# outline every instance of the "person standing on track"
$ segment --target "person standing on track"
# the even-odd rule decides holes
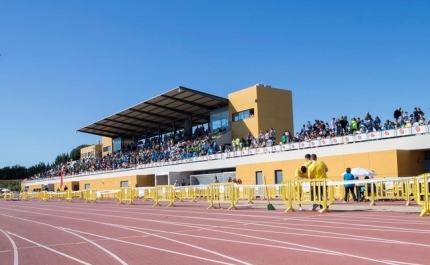
[[[311,158],[312,162],[308,169],[308,175],[309,179],[327,179],[327,176],[328,168],[324,162],[322,161],[318,161],[317,159],[317,155],[312,153]],[[318,187],[316,186],[315,188],[311,186],[311,199],[313,202],[315,195],[315,191],[319,196],[320,194],[319,198],[320,202],[322,200],[322,196],[327,196],[324,194],[324,188],[323,186],[319,186],[319,193],[318,191]],[[318,204],[313,204],[312,208],[309,210],[313,211],[317,209],[318,208]],[[319,206],[321,210],[323,207],[321,204]]]
[[[345,190],[344,203],[347,203],[349,194],[350,191],[352,195],[355,203],[357,202],[357,199],[354,191],[355,185],[354,183],[346,183],[344,184]],[[355,178],[353,174],[351,174],[351,168],[347,168],[346,171],[346,172],[343,176],[343,180],[346,182],[356,179]]]

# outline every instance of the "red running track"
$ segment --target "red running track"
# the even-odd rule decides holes
[[[176,207],[152,207],[152,203],[140,201],[130,206],[116,205],[113,200],[105,200],[95,204],[85,204],[78,199],[71,203],[52,201],[48,202],[30,201],[0,201],[0,260],[2,265],[29,264],[181,264],[339,264],[384,264],[403,265],[430,264],[428,253],[430,249],[430,223],[428,218],[420,218],[418,214],[387,212],[333,212],[322,214],[315,212],[303,212],[285,213],[281,210],[269,212],[263,209],[245,209],[234,211],[219,209],[207,210],[208,203],[178,203]]]

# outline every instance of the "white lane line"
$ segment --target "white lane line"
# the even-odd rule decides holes
[[[351,254],[319,248],[315,247],[312,247],[305,245],[293,243],[260,237],[251,236],[223,231],[218,229],[213,229],[206,227],[201,228],[201,230],[207,230],[215,232],[250,238],[263,240],[278,243],[296,246],[299,247],[308,248],[314,251],[307,250],[306,252],[323,252],[320,254],[330,254],[342,256],[346,256],[364,260],[371,261],[384,264],[392,264],[394,263],[375,259],[369,258],[361,256],[358,256]],[[201,236],[190,236],[190,235],[173,232],[166,232],[169,234],[174,234],[183,236],[187,236],[208,239],[217,240],[230,242],[234,242],[234,240],[230,240],[218,238]],[[139,229],[129,229],[133,231],[140,232]],[[151,230],[153,229],[139,228],[145,230]],[[188,225],[188,227],[192,227],[197,228],[194,226]],[[239,241],[235,243],[244,243]],[[162,231],[157,230],[161,233]],[[182,226],[187,226],[186,224]]]
[[[221,264],[230,265],[235,265],[233,264],[215,260],[193,255],[162,249],[145,245],[140,244],[136,244],[134,243],[116,239],[102,236],[83,232],[70,229],[67,228],[67,230],[81,233],[88,234],[109,240],[121,242],[148,248],[170,253],[189,257],[193,258],[212,262]],[[65,228],[56,227],[52,225],[47,224],[32,220],[24,218],[17,217],[4,214],[0,214],[1,215],[17,219],[35,223],[43,225],[62,230],[62,231],[67,232],[63,230]],[[59,218],[64,218],[83,221],[106,225],[105,223],[89,220],[75,218],[67,217],[61,217]],[[78,236],[78,235],[75,234],[75,236]],[[79,236],[81,239],[82,237]]]
[[[300,218],[296,218],[293,220],[301,221],[329,223],[337,224],[336,226],[318,225],[311,225],[302,223],[298,224],[288,224],[294,226],[306,226],[322,228],[327,228],[355,230],[377,231],[392,232],[409,233],[426,234],[430,233],[430,230],[421,230],[404,228],[400,228],[383,226],[362,225],[358,224],[354,224],[354,228],[348,224],[345,224],[337,222],[326,222],[321,220],[315,219]],[[248,222],[247,220],[225,219],[214,218],[204,217],[198,217],[175,215],[167,215],[172,217],[193,219],[200,220],[206,220],[224,222]],[[146,218],[148,215],[159,216],[167,216],[164,214],[151,213],[146,212],[138,215],[145,215]],[[259,221],[259,223],[263,223],[278,224],[279,226],[279,221]],[[91,211],[100,211],[105,212],[105,210],[99,209],[91,209]],[[110,215],[106,215],[98,214],[91,212],[92,215],[108,216]],[[60,212],[70,212],[63,210],[54,210]],[[110,211],[113,212],[123,213],[123,211]],[[346,227],[339,227],[338,224],[342,224]],[[114,216],[121,218],[126,218],[128,217]],[[11,210],[20,211],[15,209],[8,209]],[[52,208],[46,210],[52,211]],[[367,228],[361,228],[364,226]],[[375,228],[369,228],[373,226]]]
[[[238,220],[226,219],[215,219],[223,223],[229,222],[232,223],[244,224],[248,224],[261,226],[272,227],[279,229],[297,230],[301,230],[313,233],[333,234],[344,235],[339,233],[331,232],[326,232],[318,230],[310,230],[298,228],[291,228],[279,226],[279,223],[273,222],[254,222]],[[93,213],[88,214],[99,216],[108,217],[113,217],[132,220],[142,220],[141,218],[127,217],[116,216],[108,215]],[[290,224],[288,225],[295,226],[302,226],[300,227],[306,226],[322,228],[322,227],[326,228],[335,228],[330,226],[317,225],[299,224],[301,225],[295,224]],[[429,245],[422,244],[409,242],[403,242],[401,243],[412,245],[416,245],[420,246],[429,247]],[[157,223],[165,223],[165,221],[151,220],[145,219],[145,221],[149,221]],[[398,230],[388,230],[374,229],[377,231],[398,232]],[[376,238],[383,241],[389,243],[393,243],[393,241],[388,239],[382,239]],[[59,217],[57,216],[48,214],[36,213],[34,214]],[[164,213],[163,217],[167,216],[172,217],[176,217],[176,215],[165,215]],[[69,213],[69,211],[56,210],[54,211],[60,212],[64,212]],[[348,235],[348,237],[352,236],[360,238],[360,236],[352,235]],[[60,217],[63,218],[72,218],[70,217]],[[76,219],[79,220],[88,220],[86,219]],[[21,210],[12,209],[16,211],[20,211]],[[275,226],[267,224],[276,224]],[[348,227],[348,229],[352,229],[352,227]],[[359,228],[358,228],[360,230],[364,230]],[[407,230],[403,232],[408,232]]]
[[[114,238],[99,235],[91,233],[76,230],[70,229],[68,230],[78,233],[80,233],[92,236],[102,238],[102,239],[114,241],[122,243],[127,244],[138,246],[155,250],[179,255],[187,257],[189,257],[201,260],[208,261],[215,263],[229,265],[235,265],[232,263],[228,263],[220,261],[193,255],[169,250],[150,246],[132,242],[122,240]]]
[[[309,250],[307,249],[300,248],[284,247],[276,245],[265,244],[259,243],[254,243],[246,241],[230,240],[228,239],[211,237],[183,234],[185,232],[168,232],[160,230],[149,229],[143,228],[130,227],[121,225],[113,225],[116,227],[121,228],[140,233],[146,233],[139,230],[144,230],[156,232],[164,234],[169,234],[190,237],[206,239],[221,241],[225,242],[229,242],[241,244],[260,246],[272,248],[276,248],[288,250],[292,250],[302,252],[307,252],[316,254],[320,254],[338,256],[342,256],[341,254],[331,253],[329,251],[323,250],[324,251],[312,250],[313,248],[314,247],[304,246],[306,248],[310,248]]]
[[[16,245],[13,239],[4,231],[0,229],[0,233],[1,231],[9,240],[13,248],[13,250],[14,260],[13,265],[18,265],[19,263],[19,259],[18,250]]]
[[[112,257],[116,260],[121,264],[124,265],[128,265],[128,263],[127,263],[118,257],[118,256],[106,249],[92,241],[86,238],[81,236],[81,235],[76,234],[70,231],[69,232],[67,228],[57,227],[56,228],[58,229],[71,234],[80,238],[91,244],[100,249]]]
[[[315,250],[321,251],[328,253],[351,257],[364,260],[371,261],[378,263],[389,264],[393,265],[393,263],[379,260],[365,257],[358,256],[351,254],[344,253],[335,251],[313,247],[308,246],[299,244],[292,243],[276,240],[265,238],[245,235],[219,230],[211,229],[203,226],[202,230],[208,230],[220,233],[228,234],[245,237],[250,238],[263,240],[278,243],[296,246],[297,247],[307,248]],[[61,218],[72,219],[89,222],[97,223],[105,225],[114,226],[116,226],[112,224],[95,221],[88,220],[84,220],[77,218],[68,217],[60,216],[55,216]],[[189,227],[197,227],[199,226],[193,225],[189,225]],[[167,223],[172,223],[170,222],[164,222]],[[41,214],[44,215],[46,214]]]
[[[424,264],[410,263],[402,262],[394,261],[386,260],[384,261],[391,262],[392,262],[396,264],[397,265],[422,265]]]
[[[9,234],[14,236],[31,243],[40,247],[48,250],[65,257],[75,261],[82,264],[87,265],[91,265],[91,264],[81,260],[68,255],[54,249],[48,247],[44,245],[38,243],[31,240],[18,235],[10,232],[8,232]]]
[[[193,248],[219,256],[242,264],[249,265],[250,265],[250,263],[234,258],[233,257],[222,254],[215,251],[211,251],[211,250],[194,245],[169,238],[159,235],[151,233],[140,231],[138,232],[155,237],[163,239],[168,241],[177,243],[181,245],[185,245],[189,247]],[[96,222],[98,223],[127,230],[131,230],[129,229],[121,226],[117,224],[106,223]],[[133,230],[131,231],[135,231],[137,230]]]
[[[377,260],[371,259],[372,261],[382,263],[388,264],[392,264],[393,263],[384,262]],[[66,217],[61,216],[60,218],[65,218],[81,220],[81,219],[76,218]],[[120,218],[133,219],[140,220],[142,219],[126,217],[122,217]],[[356,256],[348,254],[341,253],[339,254],[349,255],[355,257],[357,257]],[[44,214],[40,214],[43,215],[53,216],[55,215]],[[257,225],[262,223],[251,223],[249,224],[253,224]],[[269,239],[263,238],[259,238],[263,240],[267,240]],[[235,235],[243,236],[245,235],[237,234]],[[171,215],[172,217],[176,217],[176,215]],[[286,244],[286,242],[283,242],[283,244]],[[101,214],[94,214],[96,215],[100,215]],[[106,215],[101,215],[103,216],[108,216]],[[197,227],[195,226],[190,226],[193,227]],[[308,246],[304,246],[304,247],[308,247],[309,248]],[[58,217],[60,216],[56,216],[54,217]],[[85,220],[83,221],[87,221],[89,220]],[[237,221],[233,221],[236,222],[237,224]],[[167,215],[162,215],[165,216]],[[117,217],[119,216],[114,216]],[[326,251],[328,250],[323,250]],[[62,212],[61,210],[60,212]],[[100,223],[99,221],[98,223]]]
[[[421,230],[404,228],[400,228],[383,226],[362,225],[358,224],[354,224],[354,227],[350,226],[350,224],[339,223],[345,225],[345,227],[338,226],[339,222],[326,222],[329,223],[333,223],[337,224],[336,226],[318,225],[311,225],[302,223],[296,224],[289,223],[289,225],[296,226],[306,226],[322,228],[346,229],[351,230],[356,230],[379,231],[392,232],[409,233],[426,234],[430,233],[430,230]],[[200,220],[206,220],[223,222],[248,222],[247,220],[225,219],[214,218],[204,217],[198,217],[175,215],[171,215],[152,213],[145,212],[138,215],[145,215],[145,219],[148,215],[159,216],[167,216]],[[299,218],[295,218],[295,220],[300,221],[304,221],[321,223],[327,223],[321,220],[315,219]],[[93,211],[98,211],[105,212],[105,210],[99,209],[91,209],[92,212],[89,214],[95,215],[106,216],[110,216],[101,214],[93,213]],[[261,223],[275,224],[279,225],[279,221],[255,221]],[[54,210],[60,212],[70,212],[63,210]],[[123,211],[110,211],[113,212],[123,213]],[[114,216],[121,218],[130,218],[128,217]],[[362,226],[366,226],[366,229],[362,228]],[[14,208],[9,210],[15,210]],[[49,211],[53,211],[50,208]],[[373,227],[375,228],[368,228]]]

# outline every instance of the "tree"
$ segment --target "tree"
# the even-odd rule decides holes
[[[62,154],[57,156],[54,163],[55,165],[59,165],[60,164],[69,162],[70,160],[69,154],[64,154],[64,153]]]
[[[82,144],[75,148],[70,152],[70,157],[72,161],[79,160],[80,158],[80,156],[81,152],[80,154],[81,149],[89,146],[90,145]]]

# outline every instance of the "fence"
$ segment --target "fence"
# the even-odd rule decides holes
[[[208,187],[208,197],[209,205],[208,209],[215,209],[217,208],[215,204],[216,203],[218,203],[219,208],[221,203],[229,203],[230,205],[228,209],[229,210],[236,209],[236,203],[238,200],[238,194],[236,184],[232,183],[211,183]]]
[[[418,177],[390,178],[346,181],[333,181],[322,179],[289,180],[277,185],[239,185],[235,183],[212,183],[206,186],[197,186],[175,187],[168,185],[152,187],[132,188],[123,188],[119,190],[110,190],[98,191],[94,190],[55,192],[25,192],[20,195],[21,200],[39,199],[45,201],[56,199],[69,202],[76,198],[84,199],[86,203],[93,203],[103,199],[113,199],[118,200],[118,204],[133,204],[135,199],[141,198],[145,201],[154,201],[154,206],[160,206],[162,202],[167,202],[169,206],[175,206],[174,203],[195,202],[202,200],[209,203],[209,208],[216,208],[224,204],[229,204],[229,209],[236,209],[237,204],[243,201],[249,205],[259,200],[280,198],[287,207],[286,212],[294,211],[293,204],[313,204],[320,205],[320,213],[327,212],[330,205],[337,199],[344,200],[344,187],[346,183],[355,185],[363,192],[363,196],[370,201],[370,205],[376,205],[377,201],[388,200],[404,201],[407,207],[413,200],[422,207],[421,216],[430,215],[430,197],[429,193],[430,187],[430,174],[424,174]],[[7,193],[2,195],[5,200],[15,200],[16,193]]]

